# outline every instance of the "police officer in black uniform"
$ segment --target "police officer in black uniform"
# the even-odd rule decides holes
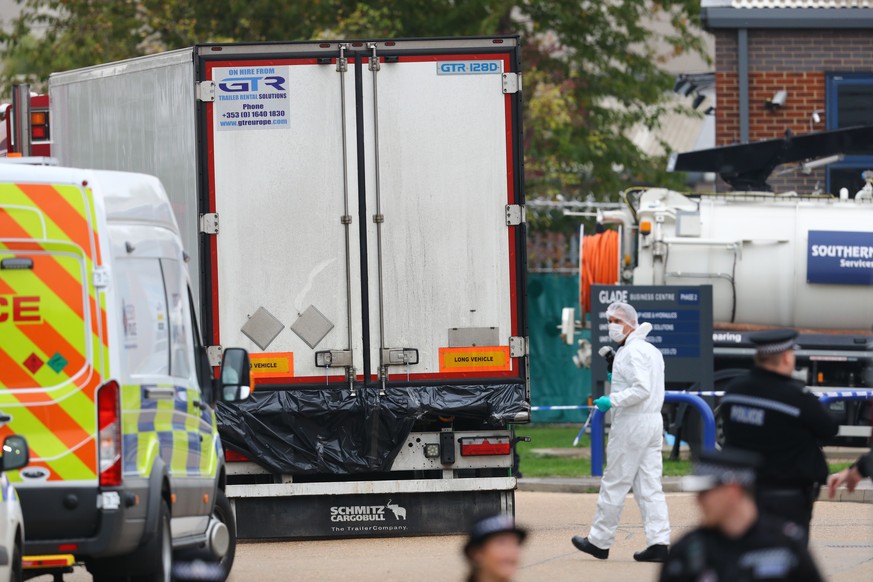
[[[749,335],[756,348],[754,369],[730,383],[721,402],[721,414],[724,422],[725,446],[756,452],[763,456],[763,463],[757,473],[757,502],[760,510],[793,522],[803,528],[807,542],[813,504],[828,476],[828,468],[820,442],[837,434],[839,424],[831,418],[816,396],[806,392],[804,383],[791,379],[795,366],[796,330],[774,330]]]
[[[702,524],[673,545],[660,573],[660,582],[749,582],[759,580],[784,580],[810,582],[823,580],[807,548],[801,529],[794,524],[759,513],[753,495],[755,472],[752,466],[760,461],[747,452],[726,449],[720,452],[702,452],[694,468],[694,475],[682,479],[683,490],[698,492],[698,501],[702,514]]]

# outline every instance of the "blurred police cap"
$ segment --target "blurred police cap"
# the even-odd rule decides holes
[[[731,484],[737,484],[747,488],[753,488],[755,481],[755,469],[762,465],[762,457],[754,452],[736,449],[725,449],[720,451],[705,451],[701,453],[694,465],[692,475],[683,477],[680,484],[683,491],[696,492],[706,491],[722,485]]]
[[[519,542],[523,542],[526,537],[527,533],[524,529],[517,527],[512,517],[504,514],[499,514],[478,521],[471,529],[469,538],[464,548],[464,553],[469,554],[470,550],[483,544],[486,540],[492,536],[503,533],[514,533],[518,538]]]

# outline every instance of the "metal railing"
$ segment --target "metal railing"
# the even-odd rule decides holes
[[[698,395],[685,392],[665,391],[664,403],[685,403],[695,407],[701,415],[703,422],[703,446],[707,449],[713,449],[715,445],[715,418],[710,406]],[[591,476],[603,476],[604,452],[604,432],[603,428],[604,418],[604,413],[595,408],[591,424]]]
[[[686,403],[692,405],[700,412],[703,423],[703,446],[711,451],[715,446],[715,419],[711,408],[700,396],[724,396],[724,391],[709,391],[687,392],[665,391],[665,403]],[[604,414],[596,409],[592,412],[591,431],[591,476],[603,476],[604,452]],[[819,393],[819,400],[824,405],[836,401],[856,400],[854,401],[873,399],[873,390],[838,390]]]

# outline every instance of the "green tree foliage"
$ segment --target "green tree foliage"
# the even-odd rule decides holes
[[[677,178],[664,173],[664,161],[646,157],[626,136],[630,128],[641,124],[653,129],[668,106],[665,100],[674,79],[657,67],[664,58],[687,51],[701,51],[702,43],[694,26],[699,12],[698,0],[388,0],[370,3],[351,0],[212,0],[204,2],[185,0],[18,0],[23,10],[0,39],[3,45],[0,89],[7,95],[12,81],[23,79],[44,90],[49,73],[202,43],[334,39],[515,34],[522,36],[525,110],[525,154],[528,197],[613,198],[618,190],[640,183],[675,184]],[[674,32],[667,36],[656,34],[648,23],[653,19],[670,20]]]

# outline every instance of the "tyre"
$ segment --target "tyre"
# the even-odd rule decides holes
[[[137,551],[131,566],[131,582],[172,582],[173,557],[172,546],[172,537],[170,523],[170,512],[166,501],[162,499],[160,505],[157,530],[154,537],[144,546]]]
[[[725,438],[725,430],[724,428],[725,424],[723,412],[721,410],[719,406],[715,411],[716,437],[716,447],[718,451],[724,448]]]
[[[235,518],[232,507],[224,492],[219,490],[216,497],[216,502],[213,511],[213,516],[220,521],[227,527],[229,539],[227,552],[223,558],[217,562],[222,572],[221,581],[227,580],[234,561],[236,544],[237,540]]]
[[[207,549],[189,549],[177,553],[177,565],[174,571],[174,580],[181,582],[206,579],[222,582],[228,579],[235,557],[236,539],[236,529],[235,518],[231,505],[224,492],[219,490],[216,496],[212,516],[226,526],[228,535],[228,546],[224,557],[219,560]]]
[[[13,551],[12,560],[10,566],[10,582],[23,582],[22,554],[21,541],[16,538],[15,545]]]
[[[89,560],[86,564],[88,571],[92,574],[94,582],[172,582],[173,555],[169,508],[166,501],[161,498],[156,530],[149,541],[132,552],[122,556]]]

